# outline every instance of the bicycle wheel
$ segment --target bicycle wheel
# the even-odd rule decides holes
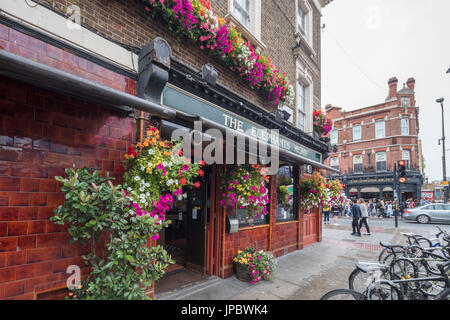
[[[386,273],[381,272],[381,270],[375,270],[368,272],[364,272],[359,269],[360,268],[355,268],[349,277],[349,289],[354,290],[360,292],[365,292],[367,288],[372,282],[386,277]]]
[[[406,258],[400,258],[393,261],[390,266],[390,271],[389,269],[391,280],[403,280],[415,278],[418,278],[417,268],[413,261]],[[406,283],[401,283],[399,286],[401,289],[404,296],[407,296],[408,291],[414,291],[418,290],[418,285],[414,282],[408,282]]]
[[[346,289],[338,289],[329,292],[323,296],[320,300],[367,300],[367,297],[363,294],[354,290]]]
[[[390,282],[385,280],[380,280],[371,284],[368,288],[366,294],[368,300],[404,300],[404,295],[401,288]]]

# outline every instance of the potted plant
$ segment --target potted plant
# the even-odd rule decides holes
[[[249,271],[249,266],[250,260],[253,256],[255,249],[250,247],[243,250],[239,250],[238,253],[233,260],[234,264],[234,270],[237,278],[242,281],[249,282],[251,281],[251,279]]]
[[[273,255],[269,252],[262,250],[256,252],[254,248],[248,247],[242,251],[240,250],[234,259],[234,265],[237,278],[242,281],[250,282],[250,284],[254,284],[262,280],[271,280],[276,267],[276,261]]]

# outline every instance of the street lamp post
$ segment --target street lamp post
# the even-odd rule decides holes
[[[444,184],[447,180],[446,171],[446,155],[445,140],[446,140],[445,136],[444,117],[444,108],[443,104],[444,102],[444,98],[440,98],[435,101],[441,105],[442,117],[442,137],[440,141],[442,141],[443,155],[442,159],[443,167],[443,180]],[[444,203],[447,203],[448,199],[448,191],[446,186],[444,186]]]

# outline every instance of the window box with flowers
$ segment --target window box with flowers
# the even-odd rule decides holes
[[[154,18],[162,20],[177,37],[187,39],[198,45],[200,49],[211,55],[218,63],[227,68],[248,83],[249,87],[257,91],[265,98],[267,102],[275,106],[280,104],[292,105],[294,98],[294,90],[287,78],[285,73],[280,71],[274,66],[269,58],[259,54],[234,26],[223,18],[216,15],[212,9],[209,1],[201,0],[189,0],[177,1],[161,0],[157,1],[149,0],[142,0],[146,11]]]

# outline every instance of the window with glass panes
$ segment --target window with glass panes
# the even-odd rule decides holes
[[[406,161],[406,167],[409,168],[410,166],[410,157],[411,155],[410,150],[402,150],[402,160]]]
[[[338,157],[334,157],[330,159],[330,166],[335,169],[339,169],[339,159]]]
[[[401,123],[401,134],[404,135],[409,135],[409,119],[407,118],[402,118]]]
[[[363,156],[360,154],[353,156],[353,167],[354,173],[363,173]]]
[[[377,121],[375,124],[375,133],[376,139],[383,138],[385,137],[385,121]]]
[[[269,224],[270,220],[270,200],[268,205],[267,203],[267,214],[253,219],[254,220],[250,223],[248,220],[248,213],[247,209],[242,209],[236,208],[236,214],[235,218],[239,221],[239,228],[246,228],[244,227],[263,225]],[[269,193],[269,200],[271,196],[270,187],[271,179],[269,182],[266,182],[266,187]]]
[[[331,144],[338,144],[338,131],[335,129],[331,131],[330,136]]]
[[[250,4],[250,0],[234,0],[234,14],[239,21],[245,26],[248,27],[250,26],[251,18],[251,11],[250,13],[251,8]]]
[[[300,4],[298,4],[297,19],[297,25],[298,31],[299,31],[304,35],[306,35],[306,16],[304,11]]]
[[[402,99],[401,97],[401,103],[402,107],[406,107],[407,108],[411,106],[411,102],[410,98],[403,97]]]
[[[297,201],[296,197],[294,193],[294,189],[296,186],[297,179],[295,179],[297,171],[293,165],[289,164],[281,164],[276,177],[277,179],[277,194],[276,217],[276,221],[279,222],[296,220],[298,215],[297,214]]]
[[[303,84],[299,83],[298,84],[297,107],[297,127],[303,131],[305,131],[306,108],[306,97],[305,92],[306,94],[306,88]]]
[[[361,125],[355,125],[353,128],[353,141],[357,141],[361,140],[362,134],[362,130]]]
[[[376,154],[376,168],[377,172],[381,171],[385,171],[387,170],[386,163],[386,152],[379,152],[377,153]]]

